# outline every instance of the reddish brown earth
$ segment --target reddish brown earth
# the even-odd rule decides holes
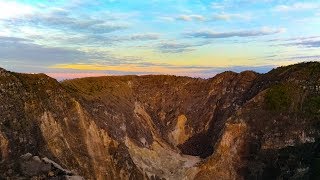
[[[23,173],[17,160],[26,153],[50,158],[65,168],[88,179],[265,179],[310,179],[319,177],[320,165],[319,141],[320,93],[320,63],[313,62],[281,67],[264,74],[247,71],[241,73],[225,72],[208,79],[199,79],[186,77],[166,76],[111,76],[76,79],[59,82],[43,74],[19,74],[0,69],[0,178],[11,178],[31,177]]]

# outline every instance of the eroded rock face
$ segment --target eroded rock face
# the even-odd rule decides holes
[[[9,152],[8,143],[9,143],[5,136],[0,131],[0,148],[1,156],[1,160],[6,159],[8,156],[8,150]]]
[[[187,119],[185,115],[180,115],[178,118],[177,123],[174,129],[169,135],[169,140],[176,146],[180,144],[182,144],[187,140],[188,140],[190,136],[187,134],[186,133],[186,125]]]
[[[30,176],[48,169],[44,162],[59,169],[67,168],[87,179],[245,179],[308,178],[317,177],[319,150],[319,129],[318,98],[320,94],[316,88],[320,78],[320,63],[306,63],[276,69],[266,74],[259,74],[248,71],[240,73],[226,72],[209,79],[197,79],[185,77],[165,76],[132,76],[85,78],[65,81],[60,83],[42,73],[33,75],[13,73],[0,69],[0,174],[0,178],[16,177],[16,173],[26,173]],[[10,163],[19,160],[20,156],[29,152],[38,156],[29,157],[25,164],[20,166]],[[65,172],[64,177],[68,179],[76,178]],[[40,155],[50,159],[40,159]],[[30,166],[34,169],[23,170]]]
[[[220,143],[217,146],[214,154],[208,158],[208,160],[200,166],[201,171],[197,175],[195,179],[205,179],[209,180],[213,177],[223,180],[240,179],[244,178],[238,173],[245,166],[245,162],[242,158],[244,154],[244,149],[246,149],[246,137],[248,129],[247,125],[243,122],[238,123],[232,124],[227,123],[225,129],[224,134],[222,135]]]
[[[158,141],[154,141],[150,148],[142,148],[137,146],[132,142],[128,139],[126,140],[126,144],[129,150],[130,155],[134,162],[138,167],[141,171],[146,173],[148,177],[157,177],[161,179],[193,179],[199,170],[196,166],[201,160],[200,158],[192,156],[184,155],[181,154],[177,151],[175,151],[167,145]]]
[[[16,161],[10,162],[8,166],[5,168],[10,168],[0,177],[7,179],[50,179],[55,180],[53,179],[65,180],[69,179],[80,180],[84,180],[84,178],[75,174],[75,173],[65,169],[55,162],[47,158],[48,157],[41,158],[38,156],[34,156],[30,153],[27,153],[19,157]]]

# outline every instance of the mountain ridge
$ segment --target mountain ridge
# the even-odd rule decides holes
[[[0,69],[0,128],[1,170],[2,178],[10,177],[19,172],[18,166],[14,171],[9,162],[20,156],[27,153],[48,157],[88,179],[239,179],[306,178],[318,177],[314,170],[313,161],[317,162],[319,130],[319,119],[320,100],[318,96],[320,80],[320,62],[308,62],[274,69],[264,75],[251,71],[236,73],[228,71],[207,79],[161,75],[131,76],[111,76],[95,77],[67,80],[60,82],[43,74],[19,74]],[[305,149],[307,154],[299,149]],[[274,165],[279,163],[283,166]]]

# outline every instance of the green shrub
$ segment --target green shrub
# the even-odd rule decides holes
[[[275,85],[268,90],[266,94],[265,101],[268,108],[269,109],[275,111],[283,111],[288,110],[292,101],[292,96],[290,92],[290,88],[284,85]]]
[[[310,115],[314,117],[317,116],[315,117],[320,117],[320,96],[316,95],[318,96],[314,96],[307,98],[309,99],[306,99],[303,105],[304,112],[308,114],[306,115]]]

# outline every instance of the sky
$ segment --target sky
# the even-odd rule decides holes
[[[306,61],[320,61],[320,0],[299,1],[295,0],[0,0],[0,67],[13,71],[32,73],[45,73],[57,79],[75,78],[88,76],[141,74],[168,74],[206,78],[211,77],[218,73],[229,70],[237,72],[251,70],[264,73],[275,67]]]

